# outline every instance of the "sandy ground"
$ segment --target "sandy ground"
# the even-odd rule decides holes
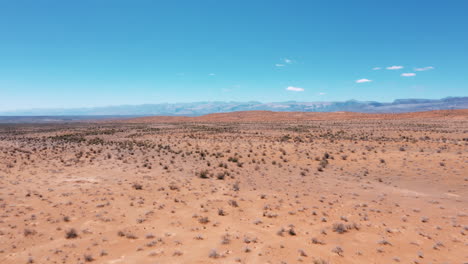
[[[150,118],[127,121],[122,123],[26,125],[0,125],[0,263],[233,263],[468,263],[468,257],[468,123],[466,110],[452,113],[447,114],[414,114],[407,118],[332,118],[328,120],[294,120],[271,123],[268,114],[255,113],[257,119],[245,123],[237,117],[172,123],[158,123]]]

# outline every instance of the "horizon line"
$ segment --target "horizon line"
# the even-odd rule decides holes
[[[188,104],[217,103],[253,103],[264,104],[287,103],[328,103],[351,102],[366,102],[389,103],[393,103],[399,100],[440,100],[458,98],[467,98],[468,96],[447,96],[440,98],[398,98],[391,101],[364,100],[353,99],[343,100],[319,101],[298,101],[294,100],[280,101],[270,101],[272,102],[264,101],[251,100],[247,101],[224,101],[220,100],[206,101],[178,102],[151,103],[129,104],[115,104],[99,106],[88,106],[66,107],[58,107],[44,108],[40,107],[32,108],[23,108],[11,110],[0,110],[0,113],[11,113],[24,111],[65,110],[97,109],[102,108],[133,106],[158,105],[165,105]]]

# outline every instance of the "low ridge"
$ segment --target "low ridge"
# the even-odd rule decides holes
[[[117,122],[134,123],[161,123],[184,122],[267,122],[290,121],[339,120],[377,119],[411,119],[415,118],[436,119],[468,120],[468,109],[459,109],[457,110],[439,110],[419,112],[388,114],[375,114],[351,112],[332,112],[328,113],[318,112],[285,112],[263,111],[244,111],[224,113],[214,113],[196,117],[180,116],[157,116],[143,117],[127,119],[123,119]]]

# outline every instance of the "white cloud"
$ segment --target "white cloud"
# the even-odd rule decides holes
[[[327,95],[326,94],[325,92],[321,92],[317,94],[321,96],[323,95]]]
[[[372,82],[372,80],[367,79],[363,78],[363,79],[356,80],[356,83],[361,83]]]
[[[417,68],[416,67],[415,71],[425,71],[434,69],[435,68],[431,66],[427,66],[429,67]]]
[[[405,67],[401,66],[391,66],[386,68],[388,70],[399,70]]]
[[[374,67],[373,70],[381,70],[383,68],[379,67]]]
[[[289,91],[299,92],[303,92],[304,90],[304,88],[290,86],[285,89]]]
[[[215,76],[217,74],[213,73],[209,73],[209,76]]]
[[[283,59],[282,58],[280,63],[276,63],[275,66],[278,67],[284,67],[288,65],[288,64],[292,64],[295,63],[293,60],[286,58]]]
[[[401,76],[406,77],[412,77],[416,75],[415,73],[402,73]]]

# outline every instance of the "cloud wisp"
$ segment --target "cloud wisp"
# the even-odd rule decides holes
[[[381,70],[383,68],[379,67],[376,67],[372,68],[372,70]]]
[[[388,70],[399,70],[405,68],[402,66],[391,66],[386,68]]]
[[[354,82],[359,83],[364,83],[371,82],[373,81],[365,78],[362,79],[359,79]]]
[[[284,67],[290,64],[293,64],[294,62],[293,60],[286,58],[282,59],[281,58],[281,63],[276,63],[275,66],[278,67]]]
[[[302,92],[306,89],[303,88],[291,86],[287,87],[286,90],[290,91],[298,92]]]
[[[432,70],[435,68],[431,66],[427,66],[427,67],[420,68],[416,68],[413,70],[418,71],[425,71]]]
[[[404,77],[412,77],[417,75],[414,73],[402,73],[401,76]]]

